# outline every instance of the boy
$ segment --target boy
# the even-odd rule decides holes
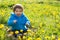
[[[30,25],[30,22],[24,14],[23,11],[24,9],[22,5],[21,4],[17,4],[13,6],[13,12],[11,14],[10,18],[8,20],[8,26],[11,26],[11,30],[14,31],[19,30],[17,31],[23,30],[23,33],[27,31],[28,28],[26,27]],[[15,36],[16,38],[16,35]]]

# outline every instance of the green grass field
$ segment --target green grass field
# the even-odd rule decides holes
[[[32,32],[33,30],[31,32],[29,32],[30,35],[28,36],[28,38],[24,37],[26,40],[56,40],[57,39],[57,40],[60,40],[60,18],[59,18],[60,17],[60,3],[58,2],[57,3],[49,3],[49,2],[39,3],[39,2],[37,2],[35,3],[35,2],[33,2],[32,3],[31,2],[30,3],[27,1],[27,2],[20,2],[19,0],[18,1],[16,0],[16,1],[13,1],[11,0],[11,1],[9,1],[7,0],[7,1],[3,1],[0,3],[0,40],[5,40],[6,39],[6,40],[10,40],[10,39],[6,38],[5,34],[6,34],[6,31],[4,27],[8,27],[6,26],[7,25],[7,21],[10,15],[10,14],[12,12],[12,8],[11,7],[12,7],[12,5],[19,3],[22,4],[24,6],[24,12],[26,16],[29,18],[30,21],[31,21],[32,29],[36,28],[36,32]],[[1,25],[2,24],[2,25]],[[4,26],[5,25],[5,26]]]

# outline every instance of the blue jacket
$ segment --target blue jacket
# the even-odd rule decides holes
[[[27,30],[27,27],[24,25],[28,24],[29,26],[30,22],[24,14],[22,12],[21,16],[18,17],[15,13],[11,13],[11,15],[8,21],[8,26],[11,26],[12,28],[12,30]],[[14,24],[13,20],[17,20],[16,24],[15,22]]]

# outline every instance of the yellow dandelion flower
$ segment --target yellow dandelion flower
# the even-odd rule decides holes
[[[18,38],[20,40],[21,38],[19,35]]]
[[[36,40],[43,40],[41,38],[37,38]]]
[[[24,39],[27,37],[23,36],[23,40]]]
[[[44,38],[48,39],[51,37],[47,36]]]
[[[30,19],[31,22],[34,20]]]
[[[20,30],[20,32],[23,32],[23,30]]]
[[[15,34],[18,34],[19,32],[20,31],[15,31]]]
[[[26,40],[32,40],[32,38],[30,37]]]
[[[42,30],[43,34],[45,31],[46,30]]]
[[[40,27],[42,27],[42,23],[40,23]]]
[[[2,16],[4,16],[4,13],[1,13]]]
[[[2,24],[0,24],[0,28],[3,28],[5,26]]]
[[[31,27],[34,28],[34,26]]]
[[[55,35],[52,35],[52,39],[55,39]]]
[[[31,32],[30,28],[29,30],[28,28],[27,32]]]
[[[58,13],[54,11],[53,12],[53,16],[56,16]]]
[[[60,40],[60,38],[57,39]]]

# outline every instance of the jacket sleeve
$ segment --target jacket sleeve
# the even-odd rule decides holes
[[[7,24],[8,22],[8,26],[10,26],[14,25],[13,18],[12,16],[11,16],[8,21]]]
[[[29,21],[27,17],[25,17],[26,21],[25,25],[27,26],[25,27],[31,27],[30,21]]]
[[[30,22],[28,18],[24,15],[25,19],[25,24],[30,25]]]

